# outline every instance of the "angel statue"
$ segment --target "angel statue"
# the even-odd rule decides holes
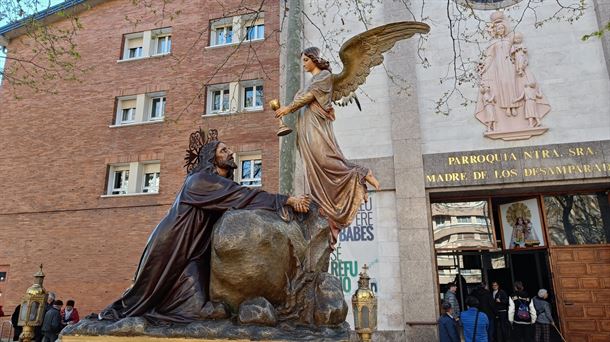
[[[298,115],[296,126],[297,144],[306,174],[307,182],[313,200],[319,204],[322,214],[328,218],[332,229],[331,245],[335,243],[340,229],[348,226],[353,221],[360,206],[368,197],[366,182],[379,191],[380,185],[371,170],[349,162],[342,153],[335,137],[332,123],[336,119],[332,103],[338,104],[350,100],[357,88],[364,83],[372,68],[382,63],[384,59],[382,54],[392,48],[397,41],[411,37],[416,33],[427,33],[430,29],[428,25],[420,22],[397,22],[371,29],[355,36],[345,42],[340,49],[339,55],[344,69],[338,74],[332,74],[329,62],[320,56],[320,50],[316,47],[308,47],[302,52],[303,69],[313,75],[310,85],[296,93],[293,102],[276,110],[275,115],[277,119],[305,107]]]

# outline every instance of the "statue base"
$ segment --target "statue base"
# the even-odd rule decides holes
[[[501,139],[506,141],[519,140],[529,139],[533,136],[541,135],[549,129],[546,127],[535,127],[516,131],[493,131],[484,133],[484,136],[491,139]]]
[[[155,325],[140,317],[130,317],[115,322],[109,321],[100,321],[96,319],[84,319],[74,325],[65,328],[60,337],[60,342],[157,342],[244,341],[310,341],[343,342],[349,341],[350,330],[347,321],[335,327],[310,327],[292,323],[284,322],[275,327],[269,326],[238,324],[231,319],[197,321],[187,324],[175,324]]]
[[[62,336],[58,341],[65,342],[204,342],[208,341],[215,342],[233,342],[252,341],[250,340],[232,340],[224,339],[220,340],[198,339],[170,338],[163,338],[140,336],[125,337],[113,336]]]

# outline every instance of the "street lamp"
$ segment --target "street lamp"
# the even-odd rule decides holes
[[[371,336],[377,327],[377,300],[369,285],[370,278],[367,273],[368,268],[366,264],[365,264],[358,280],[358,288],[352,297],[352,301],[354,321],[354,327],[361,340],[365,342],[371,341]]]
[[[42,270],[42,263],[40,269],[34,276],[35,280],[34,284],[28,288],[21,302],[18,325],[23,327],[23,331],[20,337],[20,341],[27,342],[31,342],[34,337],[34,327],[41,325],[44,317],[45,310],[45,306],[48,296],[47,292],[43,287],[43,281],[45,276]]]

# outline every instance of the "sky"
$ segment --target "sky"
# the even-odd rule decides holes
[[[60,3],[64,2],[64,0],[33,0],[31,1],[36,1],[40,2],[38,8],[43,9],[53,6]],[[3,53],[5,52],[0,50],[0,71],[4,69],[4,64],[6,55]],[[0,27],[1,27],[10,23],[7,19],[0,16]],[[0,0],[1,1],[8,1],[15,2],[18,0]],[[0,73],[0,81],[2,77]],[[27,13],[29,15],[33,13]]]

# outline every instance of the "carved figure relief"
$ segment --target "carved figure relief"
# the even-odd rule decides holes
[[[485,136],[492,139],[514,140],[527,139],[535,135],[541,135],[549,129],[542,126],[542,118],[550,111],[550,107],[540,88],[529,66],[528,51],[523,42],[524,38],[522,33],[510,31],[509,24],[503,12],[496,11],[492,14],[489,29],[492,39],[483,56],[477,70],[479,75],[480,83],[480,89],[475,113],[475,117],[487,127]]]

